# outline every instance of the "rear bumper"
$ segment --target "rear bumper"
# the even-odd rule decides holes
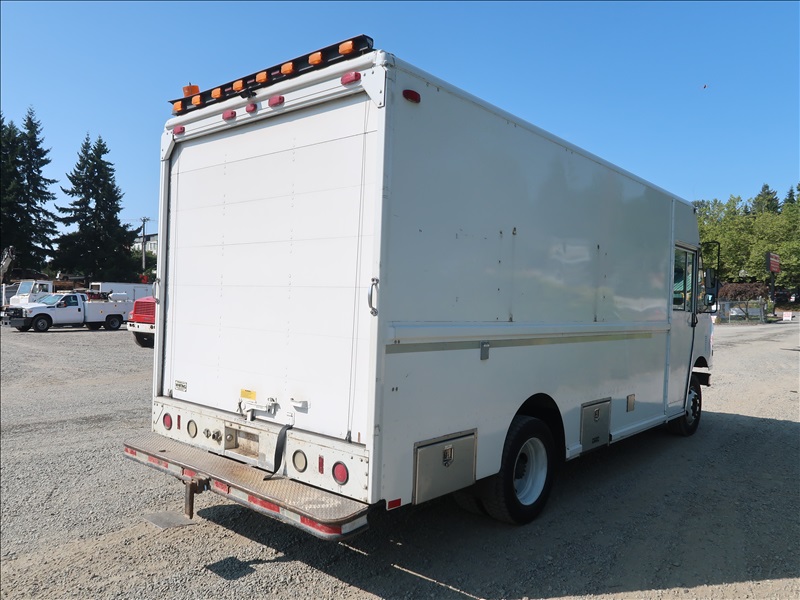
[[[203,480],[207,489],[258,512],[300,528],[322,539],[339,540],[359,533],[368,527],[367,516],[369,505],[283,477],[265,480],[268,472],[164,437],[153,432],[124,441],[124,452],[126,457],[172,475],[184,482]]]

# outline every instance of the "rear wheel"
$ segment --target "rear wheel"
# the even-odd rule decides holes
[[[685,412],[678,418],[668,422],[668,428],[672,433],[683,436],[691,436],[697,431],[702,413],[702,395],[700,383],[696,376],[692,375],[690,384],[686,400]]]
[[[50,328],[51,324],[50,320],[44,316],[39,316],[33,320],[31,325],[35,332],[46,332]]]
[[[500,472],[485,482],[484,486],[483,505],[489,515],[496,519],[516,524],[526,524],[536,518],[545,506],[554,478],[556,464],[554,439],[547,425],[539,419],[525,416],[516,416],[509,429],[504,446]]]
[[[109,315],[106,319],[104,325],[104,329],[114,331],[119,329],[122,323],[122,319],[116,315]]]
[[[474,489],[470,487],[452,493],[452,496],[457,505],[464,510],[473,514],[486,515],[486,511],[479,496]]]

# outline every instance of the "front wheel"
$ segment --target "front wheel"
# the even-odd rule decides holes
[[[548,427],[542,420],[525,416],[516,416],[512,422],[507,435],[503,451],[500,472],[484,483],[483,505],[489,515],[496,519],[515,524],[526,524],[536,518],[545,506],[554,478],[556,465],[555,446],[552,435]]]
[[[111,315],[106,318],[106,320],[103,327],[107,330],[113,331],[117,330],[121,327],[122,321],[120,317],[116,315]]]
[[[35,332],[45,332],[49,329],[51,324],[48,318],[44,316],[39,316],[34,319],[31,325]]]
[[[667,423],[669,431],[675,434],[687,437],[692,435],[697,431],[702,413],[702,396],[701,387],[698,378],[692,375],[690,384],[686,400],[686,404],[684,412],[681,416]]]

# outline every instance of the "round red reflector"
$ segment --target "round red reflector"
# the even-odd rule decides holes
[[[232,110],[228,110],[224,112],[222,116],[223,120],[230,120],[235,118],[236,116],[236,111]]]
[[[162,419],[162,422],[165,429],[170,430],[172,427],[172,418],[170,414],[169,413],[165,413]]]
[[[342,485],[346,484],[349,478],[348,468],[342,462],[338,462],[334,464],[332,472],[333,477],[337,484]]]
[[[414,90],[406,89],[402,92],[403,97],[407,100],[414,103],[420,103],[421,97],[419,93]]]
[[[180,125],[182,126],[177,126],[173,129],[173,133],[177,135],[185,133],[185,126],[184,126]]]

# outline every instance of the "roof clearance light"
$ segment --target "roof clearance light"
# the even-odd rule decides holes
[[[294,66],[292,62],[287,62],[289,63],[284,63],[281,67],[281,74],[285,75],[289,75],[293,73],[294,71]]]
[[[255,103],[251,103],[246,106],[246,109],[245,109],[247,113],[252,113],[256,111],[257,110],[257,106]]]
[[[183,109],[183,102],[181,101],[177,101],[173,103],[173,112],[181,112]]]
[[[284,104],[285,100],[284,96],[280,95],[279,95],[269,98],[268,102],[268,106],[271,107],[275,107]]]
[[[338,50],[340,54],[344,55],[352,53],[355,50],[354,43],[352,40],[340,43]]]
[[[235,118],[236,116],[236,111],[234,110],[228,110],[223,113],[222,118],[225,120],[230,120]]]
[[[340,81],[342,85],[346,85],[352,83],[360,81],[361,77],[361,72],[350,72],[342,76]]]
[[[311,54],[308,59],[309,64],[313,65],[317,65],[322,63],[323,60],[321,52],[316,52],[312,54]]]
[[[222,94],[222,90],[218,87],[219,88],[214,88],[211,93],[211,97],[215,99],[217,99],[221,98]]]
[[[180,126],[176,126],[173,130],[173,134],[178,135],[185,133],[185,126],[179,125]]]
[[[403,97],[407,100],[413,103],[420,103],[421,97],[419,93],[413,90],[405,89],[402,93]]]
[[[232,86],[233,90],[236,91],[241,91],[244,87],[244,83],[242,79],[235,81]]]
[[[202,104],[202,99],[200,95],[199,94],[194,96],[193,96],[191,101],[192,105],[198,106]]]
[[[268,78],[267,73],[266,71],[262,71],[257,74],[255,79],[257,83],[264,83],[266,82]]]
[[[183,87],[183,91],[184,97],[192,96],[199,93],[199,86],[190,84]]]

